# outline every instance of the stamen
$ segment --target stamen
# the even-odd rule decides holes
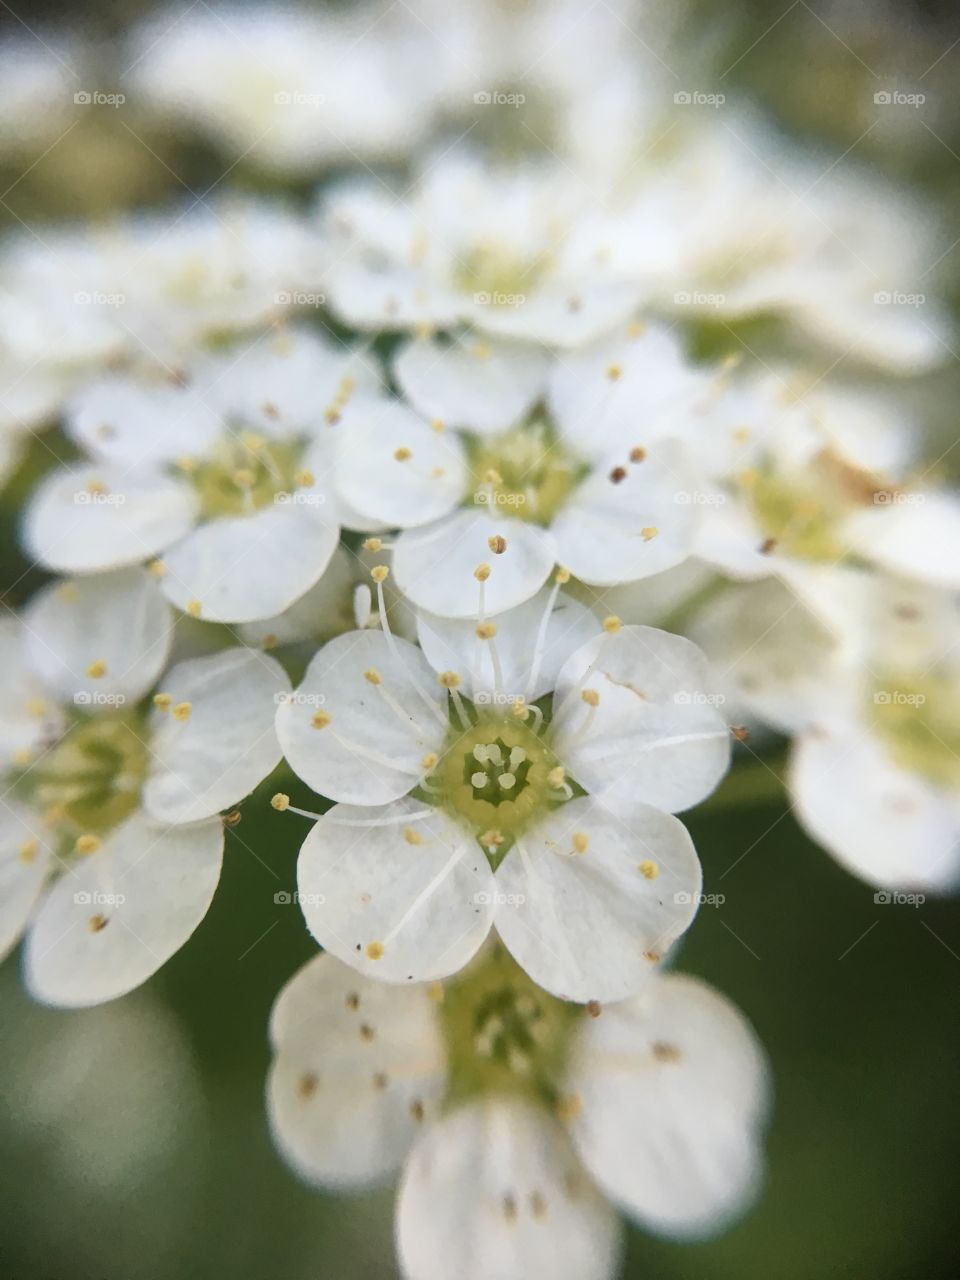
[[[189,719],[192,709],[192,704],[188,701],[183,701],[173,706],[172,711],[173,717],[180,722],[184,722]]]
[[[87,856],[97,852],[101,846],[101,842],[99,838],[92,834],[83,834],[76,839],[74,847],[76,853],[80,855]]]
[[[88,677],[94,679],[99,679],[103,677],[107,674],[107,665],[104,660],[99,659],[90,663],[86,671]]]

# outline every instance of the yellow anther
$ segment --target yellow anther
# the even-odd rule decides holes
[[[446,473],[446,468],[438,466],[432,469],[431,473],[431,477],[437,479],[442,478]]]
[[[372,685],[376,686],[382,684],[382,678],[376,668],[372,667],[363,673],[365,680]]]
[[[72,603],[77,599],[79,594],[77,586],[75,582],[63,582],[56,589],[56,593],[63,601]]]
[[[22,748],[15,751],[12,756],[13,764],[25,767],[31,763],[33,759],[33,752],[27,748]]]
[[[433,334],[433,327],[428,321],[418,321],[415,327],[415,336],[422,340],[429,340]]]
[[[461,677],[456,673],[452,671],[446,671],[438,675],[438,683],[443,687],[447,689],[456,689],[460,687],[461,683]]]
[[[21,844],[18,850],[18,856],[21,861],[26,864],[30,864],[34,861],[40,846],[37,839],[33,838],[27,840]]]
[[[87,676],[92,679],[99,679],[104,677],[107,673],[107,665],[104,660],[99,659],[90,663],[86,670]]]
[[[109,920],[102,913],[98,913],[91,917],[88,923],[89,929],[93,932],[101,932],[106,926]]]
[[[362,542],[362,549],[369,552],[377,552],[381,550],[383,546],[382,538],[377,537],[369,537]]]
[[[495,468],[489,468],[484,474],[484,483],[490,484],[496,486],[503,484],[503,479],[500,473]]]
[[[616,363],[611,363],[606,370],[606,377],[612,381],[616,381],[620,379],[623,373],[622,366]]]
[[[101,846],[101,842],[99,838],[92,834],[83,834],[76,839],[74,847],[76,853],[84,856],[93,854],[99,850]]]
[[[618,633],[621,629],[622,624],[620,618],[615,615],[608,615],[603,621],[602,625],[605,632],[612,634]]]
[[[290,804],[290,797],[283,793],[277,793],[271,798],[270,805],[276,810],[281,812],[286,810]]]
[[[185,607],[185,612],[190,616],[196,618],[201,615],[202,605],[199,599],[193,598],[188,601]]]
[[[555,789],[559,788],[564,784],[566,775],[563,765],[557,765],[547,773],[547,782],[550,787]]]
[[[431,752],[424,755],[421,761],[421,767],[426,771],[434,769],[439,762],[439,757],[435,752]]]
[[[381,959],[384,953],[384,947],[383,942],[375,941],[368,944],[366,948],[366,954],[369,959],[375,961]]]
[[[481,563],[474,571],[474,577],[480,582],[484,582],[489,578],[491,570],[489,564],[485,563]]]
[[[248,468],[238,468],[233,472],[232,477],[234,483],[238,488],[245,489],[249,489],[253,487],[256,478],[254,471]]]
[[[432,981],[427,990],[428,998],[435,1003],[443,1003],[445,995],[443,985],[440,981]]]
[[[568,1123],[577,1117],[583,1110],[583,1101],[580,1095],[574,1094],[560,1098],[557,1104],[557,1115],[562,1123]]]
[[[519,696],[511,705],[511,715],[520,720],[526,720],[530,714],[530,710],[527,706],[523,697]]]
[[[636,320],[628,324],[627,333],[628,339],[635,340],[643,335],[646,330],[646,326],[644,322]]]
[[[474,346],[472,353],[476,359],[486,361],[493,355],[492,347],[486,343],[479,343]]]
[[[177,459],[176,465],[182,472],[189,473],[195,471],[197,466],[196,459],[190,456],[183,456]]]
[[[488,538],[488,547],[494,554],[499,555],[504,553],[507,548],[507,541],[503,536],[498,534]]]
[[[331,723],[332,717],[326,711],[318,711],[312,716],[311,723],[313,728],[318,729],[323,729]]]
[[[572,845],[574,853],[582,855],[587,851],[589,844],[589,838],[584,832],[575,832],[572,838]]]
[[[489,639],[494,637],[497,633],[497,627],[495,623],[488,621],[477,624],[476,631],[477,637],[481,639]]]
[[[315,474],[308,469],[304,469],[297,472],[294,477],[294,483],[301,488],[308,488],[314,486],[316,482]]]
[[[430,421],[430,426],[433,431],[439,434],[445,432],[445,423],[440,418],[435,418]]]
[[[499,848],[504,842],[504,836],[499,830],[491,829],[484,833],[479,837],[479,841],[482,846],[486,848]]]
[[[757,470],[753,468],[748,468],[740,473],[738,479],[740,484],[745,487],[751,487],[756,484],[759,478],[759,474]]]
[[[278,638],[275,633],[270,633],[263,637],[262,644],[263,651],[269,651],[275,649],[278,643]]]
[[[395,450],[393,455],[396,460],[402,462],[408,460],[412,455],[411,450],[405,446],[400,446]]]
[[[657,863],[649,859],[641,861],[638,865],[638,869],[643,876],[648,880],[652,880],[656,879],[659,873],[659,868]]]
[[[589,688],[581,690],[581,699],[591,707],[597,707],[600,701],[600,697],[598,691],[594,689]]]
[[[633,463],[638,463],[643,461],[646,457],[646,449],[641,446],[634,446],[629,453],[629,460]]]
[[[46,700],[41,697],[34,696],[27,699],[26,710],[28,715],[34,718],[42,718],[47,714],[48,708],[48,704]]]
[[[423,838],[419,832],[411,826],[406,826],[403,832],[404,839],[409,845],[416,846],[423,844]]]
[[[192,709],[192,704],[188,701],[183,701],[172,706],[172,714],[175,719],[179,721],[184,722],[189,719]]]
[[[380,584],[384,582],[389,575],[389,567],[385,565],[376,565],[371,570],[371,578],[375,583]]]
[[[325,410],[324,417],[328,425],[335,425],[340,421],[341,415],[339,410],[335,407],[331,406]]]
[[[241,441],[248,450],[255,455],[261,452],[267,444],[264,437],[253,432],[245,431],[241,433]],[[262,412],[269,417],[275,417],[279,415],[276,406],[268,402],[261,406]]]
[[[158,692],[152,699],[154,706],[161,711],[165,711],[169,709],[172,703],[172,696],[166,692]]]
[[[86,491],[92,495],[102,495],[107,493],[107,488],[100,480],[92,479],[86,486]]]
[[[555,576],[555,582],[561,585],[564,585],[570,581],[571,575],[570,570],[563,566],[558,566]]]
[[[161,559],[157,558],[148,562],[147,569],[154,577],[159,578],[163,577],[166,573],[166,566]]]
[[[748,441],[752,435],[750,428],[746,427],[740,427],[735,429],[731,433],[732,439],[737,443],[744,443]]]
[[[644,541],[647,542],[654,538],[658,533],[658,528],[654,526],[649,526],[641,528],[641,535]]]

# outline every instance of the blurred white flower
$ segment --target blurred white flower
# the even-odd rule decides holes
[[[658,1234],[690,1238],[714,1233],[744,1209],[757,1190],[762,1167],[760,1139],[768,1098],[767,1067],[755,1034],[733,1005],[701,981],[677,974],[658,975],[638,998],[603,1009],[598,1018],[555,1000],[536,987],[498,949],[490,949],[466,972],[439,991],[420,986],[396,990],[365,980],[327,956],[317,957],[298,972],[279,995],[270,1021],[274,1058],[267,1090],[271,1127],[280,1150],[303,1178],[321,1187],[347,1189],[378,1183],[401,1171],[396,1213],[399,1265],[409,1280],[460,1275],[474,1280],[523,1280],[536,1275],[605,1280],[615,1274],[620,1233],[610,1204]]]
[[[582,606],[558,596],[559,583],[536,600],[491,619],[480,609],[474,623],[420,617],[421,649],[385,631],[346,633],[322,647],[298,688],[277,710],[277,733],[290,766],[308,785],[339,803],[318,820],[304,842],[297,868],[301,902],[310,929],[326,949],[368,975],[396,983],[442,977],[462,968],[494,926],[515,958],[545,988],[570,1000],[615,999],[634,993],[695,914],[701,871],[688,833],[670,813],[694,805],[714,788],[729,762],[729,733],[704,688],[703,657],[689,641],[645,627],[622,628],[611,617],[602,629]],[[553,689],[546,715],[535,703]]]
[[[43,564],[62,572],[95,572],[161,555],[156,568],[167,597],[186,613],[212,621],[244,622],[272,617],[288,608],[320,580],[338,543],[341,512],[328,481],[334,442],[329,423],[339,417],[356,388],[377,386],[378,373],[360,353],[327,345],[307,331],[262,336],[255,345],[197,363],[181,383],[138,375],[116,375],[90,382],[72,399],[65,428],[93,459],[49,472],[32,495],[25,522],[26,546]]]
[[[246,796],[279,762],[281,752],[272,727],[277,699],[289,690],[289,680],[275,660],[253,650],[233,649],[176,665],[167,673],[149,714],[136,704],[154,682],[169,647],[169,611],[145,572],[126,571],[54,586],[32,604],[23,623],[2,626],[5,799],[0,804],[0,877],[4,890],[0,912],[0,951],[7,952],[30,923],[25,956],[26,982],[32,994],[46,1003],[76,1007],[115,998],[142,983],[184,943],[205,915],[219,877],[223,838],[220,811]]]
[[[342,13],[297,7],[221,5],[160,14],[133,33],[130,50],[129,95],[160,117],[205,135],[227,151],[229,159],[296,176],[311,175],[330,163],[375,161],[403,154],[421,139],[437,95],[425,46],[391,6],[373,2]]]

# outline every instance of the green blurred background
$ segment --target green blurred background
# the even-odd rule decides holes
[[[56,1013],[32,1006],[20,990],[16,957],[0,968],[0,1142],[0,1275],[16,1280],[265,1280],[337,1280],[394,1274],[391,1235],[392,1190],[336,1200],[301,1187],[272,1151],[262,1105],[268,1012],[279,987],[314,950],[296,906],[276,904],[274,894],[294,888],[298,830],[268,807],[275,778],[242,806],[242,823],[228,833],[223,878],[212,909],[192,940],[142,991],[115,1005],[80,1013]],[[746,1011],[770,1052],[776,1088],[766,1187],[754,1212],[719,1240],[699,1245],[672,1245],[631,1230],[624,1275],[685,1280],[819,1280],[951,1280],[959,1273],[955,1223],[960,1119],[957,1101],[960,904],[933,900],[919,907],[875,904],[872,889],[849,878],[801,834],[780,795],[739,806],[730,787],[689,817],[705,868],[705,892],[725,895],[722,906],[703,908],[682,949],[679,965],[715,983]],[[729,50],[727,83],[751,95],[785,125],[842,151],[850,146],[882,172],[948,210],[960,190],[960,117],[949,96],[960,65],[960,27],[949,5],[757,3],[702,11]],[[105,191],[87,172],[65,181],[60,159],[39,165],[7,196],[8,218],[97,212]],[[863,138],[862,97],[888,71],[906,87],[921,78],[939,104],[935,133],[913,121],[904,132]],[[38,585],[14,543],[17,508],[44,451],[35,449],[0,501],[0,586],[5,604],[16,608]],[[126,25],[144,6],[108,0],[89,14],[38,4],[0,7],[3,34],[65,20],[108,34]],[[133,205],[175,195],[161,165],[138,158],[110,199]],[[927,386],[931,434],[948,443],[956,439],[956,366]],[[199,145],[179,170],[202,189],[224,166]],[[929,288],[958,300],[957,252],[942,262]],[[301,786],[287,775],[279,781],[296,799]]]

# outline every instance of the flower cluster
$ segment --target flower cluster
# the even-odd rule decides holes
[[[24,937],[25,982],[38,1000],[64,1007],[108,1002],[140,985],[189,939],[210,905],[234,808],[259,787],[278,839],[299,839],[298,902],[322,953],[291,979],[274,1006],[268,1107],[278,1148],[308,1181],[348,1189],[400,1172],[397,1245],[405,1276],[606,1280],[617,1268],[616,1207],[651,1230],[686,1238],[715,1231],[744,1209],[759,1186],[769,1073],[754,1033],[736,1009],[704,982],[672,972],[675,948],[703,900],[701,863],[681,815],[713,793],[736,756],[762,751],[769,729],[793,738],[785,783],[801,823],[848,868],[880,887],[945,889],[960,876],[960,665],[953,650],[960,582],[960,503],[924,461],[895,376],[935,366],[950,335],[939,308],[891,304],[888,284],[917,282],[937,234],[852,165],[819,165],[743,108],[708,120],[652,64],[638,77],[627,0],[588,11],[562,0],[509,8],[417,2],[351,16],[204,7],[132,32],[118,97],[148,138],[178,136],[243,159],[268,194],[223,195],[98,226],[13,235],[0,250],[0,476],[30,479],[21,521],[22,552],[51,579],[0,626],[0,951]],[[7,115],[30,114],[35,78],[19,57],[20,79],[0,80]]]

